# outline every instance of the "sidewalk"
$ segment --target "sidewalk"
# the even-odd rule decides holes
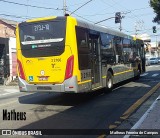
[[[141,135],[125,135],[124,138],[136,138],[140,137],[144,138],[145,137],[156,138],[160,137],[160,94],[159,96],[153,103],[150,107],[145,113],[139,120],[131,129],[130,131],[133,130],[143,130],[141,131],[145,134]],[[160,91],[160,88],[157,90]],[[147,134],[148,133],[148,135],[143,135],[146,134]],[[152,135],[150,134],[149,133],[152,133]]]
[[[1,91],[1,90],[10,89],[19,89],[18,85],[0,85],[0,93]]]
[[[18,86],[18,81],[14,80],[12,81],[5,85],[6,84],[0,84],[0,88],[2,86]]]

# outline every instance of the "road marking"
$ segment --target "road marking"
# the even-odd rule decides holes
[[[18,93],[18,91],[16,92],[11,92],[7,93],[9,92],[2,94],[0,94],[0,96],[8,95],[9,94]]]
[[[129,117],[139,106],[153,94],[160,86],[160,82],[156,85],[148,92],[142,97],[138,100],[131,106],[130,107],[126,112],[125,110],[125,112],[122,116],[121,118],[120,116],[120,121],[115,121],[115,123],[110,125],[109,124],[109,129],[114,129],[118,127],[118,125],[120,125],[122,121],[123,121]],[[106,134],[102,134],[97,137],[99,138],[105,138],[106,136]]]
[[[147,73],[143,73],[145,74],[141,74],[140,76],[145,76],[149,74]]]
[[[156,66],[152,65],[147,67],[153,67],[158,68],[160,66]]]
[[[19,90],[17,89],[4,89],[4,91],[9,92],[19,92]]]
[[[121,122],[119,121],[115,121],[115,124],[121,124]]]
[[[153,74],[152,77],[155,77],[159,75],[160,74]]]
[[[97,137],[99,138],[106,138],[106,134],[104,134],[99,136]]]
[[[133,124],[135,125],[128,131],[130,132],[132,130],[138,129],[140,126],[145,120],[150,113],[156,105],[158,101],[157,101],[160,97],[160,95],[152,104],[149,108],[143,115],[136,123],[137,124]],[[129,138],[130,136],[131,135],[126,135],[122,138]]]
[[[110,125],[109,124],[109,129],[114,129],[120,125],[120,121],[121,122],[128,118],[141,104],[145,102],[143,101],[145,101],[157,90],[160,86],[160,82],[156,85],[148,92],[142,97],[138,100],[131,106],[130,107],[127,111],[126,110],[122,116],[121,116],[119,121],[115,121],[115,123],[114,123]]]
[[[113,129],[117,127],[117,125],[109,125],[109,129]]]
[[[133,105],[119,118],[124,120],[127,119],[140,105],[154,93],[160,86],[160,82],[156,85],[148,92],[142,97],[133,104]]]

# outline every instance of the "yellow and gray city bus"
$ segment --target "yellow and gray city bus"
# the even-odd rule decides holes
[[[21,92],[62,92],[73,93],[88,92],[102,88],[106,88],[106,91],[111,90],[114,84],[133,77],[138,78],[140,77],[140,73],[145,70],[145,57],[143,41],[139,40],[134,40],[134,38],[121,32],[91,24],[83,21],[77,20],[76,18],[69,16],[64,16],[60,17],[56,16],[41,18],[28,20],[17,25],[16,33],[17,43],[17,58],[18,66],[17,66],[19,82],[19,87]]]

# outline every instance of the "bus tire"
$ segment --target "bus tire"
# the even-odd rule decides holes
[[[106,85],[106,92],[108,92],[112,91],[113,87],[113,76],[111,72],[109,71],[107,72]]]

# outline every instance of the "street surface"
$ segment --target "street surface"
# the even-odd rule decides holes
[[[154,92],[145,102],[132,112],[131,116],[130,116],[122,121],[121,119],[123,115],[135,102],[141,98],[148,92],[157,84],[160,82],[160,65],[152,65],[147,67],[147,71],[143,74],[142,74],[140,79],[135,81],[133,80],[127,81],[116,86],[112,92],[108,93],[103,93],[103,90],[97,91],[93,93],[83,94],[68,94],[54,93],[50,94],[46,93],[20,93],[17,86],[0,86],[0,129],[56,129],[90,129],[90,131],[94,131],[94,129],[108,129],[114,127],[117,120],[116,127],[130,129],[136,122],[145,112],[153,102],[160,94],[160,92]],[[3,120],[3,111],[5,108],[8,111],[15,109],[16,112],[26,112],[26,120],[17,120],[19,121],[11,120]]]

